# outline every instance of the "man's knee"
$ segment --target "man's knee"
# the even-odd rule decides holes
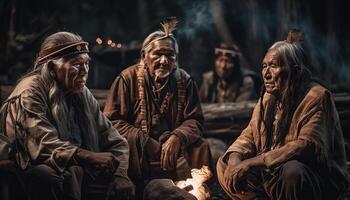
[[[193,144],[189,146],[189,150],[191,151],[202,152],[206,152],[204,153],[210,152],[210,149],[209,144],[206,140],[202,139],[200,139],[194,143]]]
[[[79,178],[81,177],[82,178],[84,174],[84,170],[81,166],[75,165],[73,166],[71,166],[67,168],[67,172],[70,176],[75,177],[79,177]]]
[[[221,156],[218,160],[218,161],[216,165],[216,171],[218,180],[221,185],[223,182],[224,177],[224,173],[226,169],[227,166],[226,163],[225,164],[223,160]]]
[[[306,165],[296,160],[288,161],[288,162],[281,166],[280,176],[277,182],[273,188],[272,193],[275,199],[322,199],[322,191],[320,185],[319,177],[316,172],[311,169]]]
[[[300,162],[295,160],[291,160],[282,165],[281,171],[281,175],[280,180],[289,184],[299,184],[301,180],[302,180],[306,173],[306,165]]]
[[[26,178],[31,182],[33,183],[48,184],[55,184],[53,185],[61,184],[63,181],[63,177],[58,174],[59,173],[49,166],[45,164],[42,164],[35,166],[25,171]]]

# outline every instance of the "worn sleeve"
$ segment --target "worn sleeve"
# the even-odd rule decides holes
[[[114,174],[122,176],[127,176],[128,163],[129,155],[129,148],[126,139],[121,136],[117,130],[113,127],[111,123],[103,114],[100,110],[100,107],[97,101],[93,96],[88,89],[86,89],[87,97],[90,106],[92,111],[96,122],[100,145],[103,152],[108,151],[114,154],[119,162],[119,166]]]
[[[325,94],[321,94],[321,96],[315,103],[311,103],[309,107],[305,112],[305,114],[298,124],[298,131],[299,135],[297,139],[288,143],[281,147],[270,151],[264,154],[264,162],[267,167],[272,167],[277,166],[289,160],[294,159],[302,160],[311,159],[315,159],[314,162],[325,161],[327,157],[328,142],[331,130],[329,129],[333,121],[330,116],[332,106],[330,94],[331,93],[327,92]]]
[[[225,161],[231,153],[234,152],[238,153],[244,158],[242,159],[246,159],[255,155],[256,153],[256,149],[253,136],[252,125],[252,121],[251,121],[246,128],[242,131],[240,135],[231,145],[227,150],[223,157]]]
[[[129,117],[132,115],[133,110],[133,105],[131,105],[131,96],[130,98],[131,92],[130,86],[126,79],[121,75],[116,78],[116,79],[112,85],[109,92],[106,104],[104,109],[104,113],[111,121],[113,126],[118,130],[120,134],[126,138],[128,142],[137,141],[139,137],[146,135],[144,134],[139,134],[143,131],[140,128],[136,127],[128,122]],[[135,93],[137,91],[132,91]],[[136,94],[131,94],[134,95]]]
[[[256,146],[254,140],[253,128],[257,126],[257,119],[259,115],[260,108],[260,104],[258,102],[255,106],[251,119],[247,127],[242,131],[240,135],[231,145],[227,150],[223,156],[223,160],[226,161],[231,153],[234,152],[238,153],[243,157],[241,158],[246,159],[256,155],[257,149],[256,151]]]
[[[195,142],[201,137],[203,129],[203,115],[198,95],[198,89],[195,83],[192,79],[189,79],[186,85],[186,98],[183,116],[184,119],[180,126],[177,127],[172,133],[178,136],[184,145],[189,145]]]
[[[26,128],[27,135],[23,137],[27,137],[25,145],[27,149],[32,163],[43,162],[51,166],[56,170],[62,173],[71,159],[77,148],[78,147],[67,141],[63,141],[58,138],[58,132],[53,124],[49,119],[48,114],[48,110],[50,107],[47,102],[41,94],[37,90],[31,89],[32,90],[27,90],[22,93],[20,101],[21,112],[23,112],[23,116],[20,123],[25,130]]]

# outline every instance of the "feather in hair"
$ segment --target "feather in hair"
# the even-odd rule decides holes
[[[298,29],[291,29],[288,34],[287,38],[287,42],[292,43],[290,44],[299,43],[303,43],[304,39],[304,32],[302,30]]]
[[[177,17],[169,17],[161,23],[161,27],[162,26],[164,31],[167,36],[171,34],[176,28],[178,21],[176,18]]]

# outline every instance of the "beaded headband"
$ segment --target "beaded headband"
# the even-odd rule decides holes
[[[39,53],[34,68],[50,60],[55,59],[56,59],[72,55],[83,53],[89,53],[88,44],[88,43],[84,41],[80,41],[78,42],[74,42],[58,45],[45,49]]]

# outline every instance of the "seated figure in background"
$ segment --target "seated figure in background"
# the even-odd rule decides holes
[[[240,59],[241,54],[240,51],[236,45],[231,45],[223,43],[217,48],[215,48],[215,58],[214,62],[215,70],[210,71],[203,74],[203,79],[201,87],[199,93],[201,102],[206,103],[241,102],[239,101],[253,100],[257,99],[260,85],[260,81],[257,75],[253,72],[241,66]]]

